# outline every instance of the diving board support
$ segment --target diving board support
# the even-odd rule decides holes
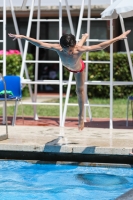
[[[132,79],[133,81],[133,66],[130,54],[129,47],[127,39],[124,39],[125,46],[127,53],[128,60],[131,74]],[[120,21],[121,25],[122,31],[124,34],[125,30],[124,21],[120,13],[119,16]]]
[[[20,35],[18,34],[20,34],[19,31],[17,22],[15,13],[13,4],[12,0],[10,0],[11,11],[12,17],[14,24],[14,26],[16,34]],[[21,40],[19,39],[18,38],[18,43],[19,49],[21,53],[21,58],[23,54],[23,49]],[[28,85],[30,94],[30,96],[33,102],[33,96],[32,89],[30,85]],[[29,79],[29,76],[26,64],[25,65],[25,71],[26,79]],[[25,0],[25,4],[26,2],[28,0]]]
[[[58,80],[54,83],[59,85],[59,104],[57,103],[55,104],[59,106],[60,112],[59,116],[60,120],[60,127],[61,125],[62,120],[63,104],[63,76],[62,63],[60,59],[59,60],[59,61],[48,60],[42,61],[38,60],[38,48],[36,48],[36,57],[34,61],[27,61],[26,59],[26,55],[28,48],[28,41],[26,41],[25,44],[23,56],[23,59],[21,69],[20,76],[23,77],[25,67],[25,63],[31,62],[29,63],[35,63],[35,77],[34,84],[35,88],[34,93],[34,101],[30,103],[33,104],[35,109],[34,110],[34,119],[37,120],[38,120],[37,112],[36,109],[36,105],[39,105],[39,103],[37,103],[37,86],[38,82],[37,78],[38,74],[38,63],[59,63],[59,73],[60,75],[59,80]],[[37,22],[38,24],[37,33],[36,38],[39,39],[39,36],[40,22],[58,22],[59,26],[59,39],[62,35],[62,0],[58,0],[59,4],[59,15],[58,19],[40,19],[40,9],[41,3],[44,3],[45,5],[45,2],[38,0],[38,12],[37,19],[33,19],[33,13],[35,4],[35,0],[32,0],[31,5],[29,6],[31,6],[28,25],[26,36],[27,35],[29,38],[30,34],[31,26],[32,22]],[[71,17],[69,6],[67,0],[65,0],[67,13],[71,32],[74,32],[74,30]],[[22,83],[25,84],[30,84],[30,81],[28,80],[22,80]],[[49,41],[51,40],[43,40],[41,41],[48,42],[58,42],[59,44],[59,40]],[[46,83],[42,80],[39,84],[44,84]],[[27,5],[25,0],[23,6]],[[49,103],[48,104],[49,106]]]
[[[88,16],[87,18],[83,18],[84,7],[85,5],[85,0],[82,0],[80,12],[78,26],[77,30],[76,39],[77,41],[79,38],[81,29],[82,21],[87,21],[87,33],[91,34],[90,33],[90,21],[93,20],[104,20],[101,18],[91,18],[91,9],[90,11],[91,5],[91,0],[88,0]],[[113,47],[111,44],[110,49],[110,62],[108,62],[110,65],[110,84],[109,82],[110,88],[110,106],[109,104],[110,110],[110,129],[114,128],[113,127],[113,91]],[[86,54],[86,62],[85,60],[86,65],[86,69],[85,86],[85,102],[84,106],[85,106],[84,118],[86,122],[86,106],[88,106],[88,113],[90,118],[90,122],[92,120],[92,116],[91,112],[90,105],[87,95],[87,85],[92,83],[88,82],[88,64],[92,61],[89,61],[89,55]],[[73,74],[71,71],[69,78],[67,89],[66,99],[65,102],[63,116],[62,122],[62,126],[64,126],[65,122],[67,108],[70,104],[68,103],[70,94],[71,85],[72,83]],[[110,38],[112,38],[113,34],[113,29],[111,26],[113,26],[112,21],[111,19],[110,21],[110,25],[111,23],[110,29]],[[88,39],[86,44],[89,45],[89,41],[91,41],[91,39]],[[99,41],[100,40],[96,39],[92,41],[95,42]],[[96,62],[99,63],[104,63],[104,61],[99,61],[101,62]],[[97,83],[98,82],[95,82],[95,86]],[[112,0],[109,2],[112,3]],[[99,106],[98,104],[97,106]]]

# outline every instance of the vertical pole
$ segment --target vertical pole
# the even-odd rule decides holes
[[[110,129],[113,129],[113,44],[111,44],[110,47]],[[110,39],[114,38],[113,37],[113,20],[110,20]],[[113,2],[113,0],[111,0],[111,5]]]
[[[59,65],[59,70],[60,74],[59,77],[60,84],[59,88],[60,94],[60,127],[62,122],[62,117],[63,103],[63,74],[62,76],[63,73],[61,60],[59,57],[59,62],[60,60]],[[62,0],[59,0],[59,39],[62,35]]]
[[[92,119],[91,111],[90,107],[87,93],[87,85],[84,85],[85,97],[85,103],[88,104],[88,111],[90,119],[91,122]],[[91,0],[88,0],[88,14],[87,15],[89,19],[91,16]],[[86,62],[85,75],[85,81],[88,81],[88,68],[89,64],[87,63]],[[87,32],[89,35],[89,39],[90,37],[90,20],[87,20]],[[86,121],[86,107],[85,105],[84,112],[84,121]],[[89,52],[87,52],[86,55],[86,61],[88,61],[89,57]],[[86,42],[87,46],[89,46],[89,41]]]
[[[4,95],[5,100],[4,104],[5,110],[5,117],[6,129],[6,134],[8,139],[8,126],[7,113],[7,102],[6,89],[6,83],[4,79],[2,74],[0,74],[0,81],[4,82],[3,83],[4,89],[5,94]]]
[[[40,35],[40,20],[39,22],[40,16],[40,12],[41,0],[38,0],[38,5],[37,20],[37,27],[36,38],[39,39]],[[35,81],[39,80],[38,79],[38,64],[36,61],[35,66]],[[37,84],[35,84],[34,87],[34,102],[38,101],[37,100]],[[36,104],[35,106],[34,104],[34,119],[37,120],[38,120],[37,111],[36,107],[37,108]],[[36,51],[35,60],[39,60],[39,49],[40,48],[36,47]]]
[[[67,89],[65,101],[63,114],[62,121],[62,128],[64,126],[66,115],[68,103],[70,94],[71,84],[73,76],[73,72],[70,72],[68,84]],[[81,26],[81,19],[83,15],[84,1],[85,0],[82,0],[82,3],[80,13],[78,27],[77,29],[76,40],[79,39],[80,32]]]
[[[69,101],[70,89],[71,85],[69,83],[67,90],[67,92],[65,102],[64,109],[63,113],[61,126],[64,126],[65,120],[67,109],[68,99]],[[70,13],[69,4],[68,6],[68,2],[69,1],[65,0],[67,13],[69,22],[70,28],[72,34],[75,35],[75,33],[72,21]],[[73,74],[71,71],[70,74],[69,78],[71,79],[68,79],[72,81],[72,78]]]
[[[7,1],[3,0],[3,76],[7,75],[6,74],[6,2]]]
[[[128,60],[130,68],[131,76],[133,81],[133,67],[131,58],[129,49],[128,40],[126,39],[124,39],[125,46],[127,53]],[[120,13],[119,15],[120,21],[123,34],[125,32],[125,28],[123,19]]]
[[[3,0],[3,76],[7,75],[6,74],[6,2],[7,1]],[[5,103],[3,106],[3,122],[1,123],[5,124],[6,118],[5,120],[6,116],[5,117],[6,108]]]

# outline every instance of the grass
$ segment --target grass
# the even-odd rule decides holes
[[[127,99],[115,99],[113,102],[113,117],[116,118],[126,118],[126,111],[127,103]],[[59,116],[59,106],[55,106],[49,105],[51,106],[45,105],[39,105],[38,104],[37,109],[38,116]],[[109,118],[110,114],[110,109],[105,107],[91,107],[92,117],[95,118]],[[78,106],[68,106],[67,115],[67,117],[77,117],[78,113]],[[33,116],[33,106],[31,105],[23,105],[24,115],[25,116]],[[109,104],[109,99],[99,99],[95,98],[93,99],[89,99],[90,104]],[[8,114],[8,116],[13,115],[14,106],[8,106],[7,112]],[[18,112],[17,116],[21,116],[22,114],[22,110],[21,103],[18,107]],[[69,103],[77,103],[77,98],[75,97],[71,97],[69,101]],[[131,107],[129,107],[129,118],[131,118]],[[2,106],[0,109],[0,115],[2,115]],[[88,113],[87,111],[87,115],[88,117]]]

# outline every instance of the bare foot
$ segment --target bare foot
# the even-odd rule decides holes
[[[128,34],[132,31],[130,30],[129,30],[125,32],[119,36],[120,38],[120,40],[126,39]]]
[[[84,126],[84,119],[79,119],[79,123],[78,128],[79,130],[83,130]]]

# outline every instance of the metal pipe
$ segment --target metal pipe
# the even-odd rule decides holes
[[[3,1],[3,74],[5,77],[6,73],[6,1]]]
[[[90,121],[92,121],[92,117],[91,110],[89,103],[87,92],[87,85],[84,85],[85,100],[85,103],[88,103],[88,108],[86,109],[86,107],[84,107],[84,122],[86,122],[86,111],[88,109],[88,113],[90,118]],[[89,35],[90,38],[90,23],[91,9],[91,0],[88,0],[88,13],[87,28],[87,32]],[[89,63],[86,62],[85,75],[85,81],[88,81],[88,69]],[[86,61],[90,60],[89,59],[89,52],[87,52],[86,55]],[[89,46],[89,40],[87,40],[86,43],[87,46]]]
[[[11,11],[14,24],[14,27],[17,35],[18,34],[19,35],[20,34],[19,31],[16,18],[14,9],[12,0],[10,0]],[[18,45],[21,53],[21,57],[23,54],[23,50],[22,43],[20,39],[18,39]],[[29,77],[27,66],[25,62],[25,68],[24,66],[25,74],[27,79],[31,79]],[[32,89],[30,85],[28,85],[30,94],[32,100],[33,102],[33,96]],[[26,3],[27,0],[24,2]],[[22,59],[23,61],[23,56]]]
[[[8,128],[7,115],[7,103],[6,90],[6,84],[2,74],[0,74],[0,81],[2,81],[4,86],[5,96],[5,112],[6,126],[6,133],[8,139]]]
[[[20,77],[23,77],[25,66],[26,57],[28,48],[28,41],[25,41],[24,53],[23,54],[22,65],[20,75]],[[36,0],[32,0],[31,4],[31,8],[30,12],[28,25],[27,32],[26,36],[29,37],[31,28],[31,23],[32,19],[31,21],[33,15],[34,1]]]
[[[3,74],[5,77],[6,73],[6,1],[3,1]],[[3,124],[5,124],[5,106],[3,106]]]
[[[61,126],[64,127],[65,119],[66,118],[67,106],[69,99],[70,93],[71,85],[73,74],[74,73],[70,72],[69,81],[67,89],[65,102],[64,107],[64,109],[62,117],[62,122]],[[65,3],[66,1],[66,5],[67,13],[69,21],[70,29],[72,34],[75,35],[74,29],[71,17],[69,8],[68,3],[68,1],[66,0]]]
[[[132,81],[133,79],[133,67],[131,58],[130,53],[128,42],[128,40],[126,39],[124,40],[126,51],[127,51],[127,55],[130,68],[131,75],[132,77]],[[123,34],[125,32],[125,28],[123,18],[120,13],[119,15],[120,21]]]
[[[113,129],[113,44],[111,44],[110,47],[110,129]],[[114,38],[113,37],[113,20],[110,20],[110,39]],[[113,2],[112,0],[111,1],[110,3],[112,4]]]
[[[72,34],[75,35],[75,33],[73,25],[71,16],[69,7],[68,2],[69,1],[65,0],[67,13],[69,22],[70,28]]]
[[[41,0],[38,0],[38,4],[37,17],[38,21],[37,22],[37,27],[36,36],[37,40],[39,40],[40,34],[40,20],[39,22],[40,18],[40,12]],[[39,80],[38,79],[38,62],[36,62],[35,65],[35,81]],[[34,89],[34,102],[38,101],[37,100],[37,84],[35,84]],[[34,119],[37,120],[38,120],[37,109],[36,105],[35,107],[34,105]],[[37,46],[36,49],[35,60],[38,60],[39,56],[39,49]]]
[[[59,60],[60,61],[59,64],[59,70],[60,74],[59,79],[60,83],[59,88],[60,93],[59,91],[60,97],[60,112],[59,110],[60,114],[60,125],[61,127],[62,119],[63,105],[63,84],[62,86],[63,80],[63,76],[62,63],[60,57]],[[59,0],[59,39],[62,35],[62,28],[63,30],[62,25],[62,0]]]

